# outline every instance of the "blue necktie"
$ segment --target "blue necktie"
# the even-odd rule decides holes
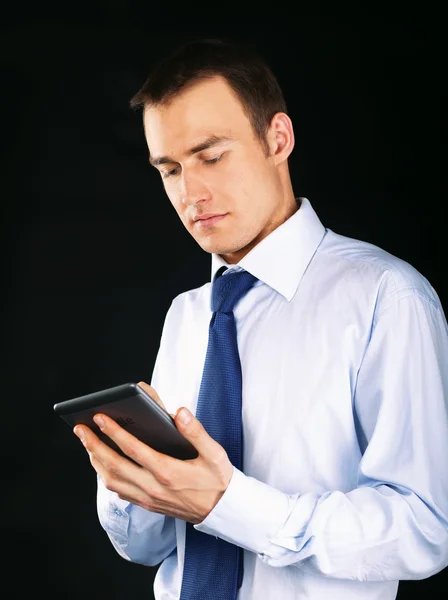
[[[246,271],[237,271],[222,275],[225,270],[224,266],[215,276],[212,289],[212,317],[210,322],[208,345],[198,400],[196,416],[206,430],[227,452],[229,459],[236,468],[242,470],[242,379],[235,321],[233,311],[236,304],[258,279]],[[196,530],[191,523],[187,522],[184,570],[180,600],[235,600],[242,581],[243,550],[235,545],[216,537]]]

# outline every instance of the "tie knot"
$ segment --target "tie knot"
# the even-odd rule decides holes
[[[258,279],[248,272],[243,270],[233,271],[223,276],[224,269],[221,273],[218,272],[213,282],[212,295],[212,312],[232,312],[237,303],[247,292],[254,284]]]

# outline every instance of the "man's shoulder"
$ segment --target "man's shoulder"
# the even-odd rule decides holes
[[[376,289],[380,296],[403,293],[412,290],[417,294],[423,296],[431,302],[438,303],[438,298],[428,279],[411,263],[380,246],[373,243],[339,234],[329,230],[322,251],[323,260],[343,271],[347,279],[364,286],[372,285]]]

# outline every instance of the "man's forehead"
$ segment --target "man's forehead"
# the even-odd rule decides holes
[[[193,113],[193,112],[182,115],[180,117],[162,113],[157,111],[157,109],[149,109],[145,112],[144,121],[144,127],[145,135],[153,141],[159,141],[173,139],[177,140],[181,139],[190,145],[195,145],[205,139],[213,136],[221,138],[235,138],[242,124],[238,124],[235,120],[225,119],[218,113],[214,115],[207,111]]]
[[[201,81],[182,90],[167,101],[159,104],[146,106],[144,110],[144,120],[146,127],[156,130],[160,128],[166,129],[193,126],[215,129],[229,126],[238,127],[243,126],[247,120],[247,115],[240,100],[227,83],[220,78]],[[207,134],[205,132],[197,132],[198,136]]]

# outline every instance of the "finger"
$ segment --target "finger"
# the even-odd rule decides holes
[[[175,416],[175,423],[180,432],[186,439],[192,443],[202,457],[206,459],[215,462],[223,460],[227,460],[227,454],[222,446],[211,437],[200,422],[187,408],[181,407],[177,412]]]
[[[117,493],[120,498],[125,498],[136,505],[148,500],[146,494],[136,485],[123,476],[125,474],[120,470],[119,461],[106,465],[98,460],[94,454],[89,452],[90,461],[94,469],[100,478],[104,486],[110,491]],[[117,453],[117,458],[121,458]],[[125,473],[129,475],[126,469]]]
[[[119,459],[123,460],[127,460],[119,454],[119,453],[108,445],[102,440],[86,425],[81,426],[77,425],[74,429],[74,433],[80,438],[90,457],[94,456],[96,462],[101,462],[105,465],[111,465]]]
[[[119,425],[112,419],[103,414],[98,413],[94,416],[94,420],[103,433],[109,437],[122,451],[126,455],[139,465],[143,466],[151,472],[162,469],[169,457],[155,450],[142,442]],[[107,450],[102,450],[105,457],[107,459]]]
[[[151,510],[154,508],[151,499],[145,491],[149,485],[149,489],[156,489],[157,481],[148,470],[142,471],[141,467],[128,460],[98,438],[93,431],[86,426],[76,426],[74,432],[82,441],[88,453],[91,464],[107,489],[118,494],[120,498]],[[140,486],[144,477],[144,489]]]
[[[154,388],[148,384],[142,381],[138,382],[138,384],[139,388],[140,387],[152,398],[165,410],[167,410],[165,406]]]
[[[105,445],[93,431],[87,425],[79,426],[81,425],[76,425],[73,430],[75,434],[81,441],[88,452],[91,452],[95,446],[103,444]]]

